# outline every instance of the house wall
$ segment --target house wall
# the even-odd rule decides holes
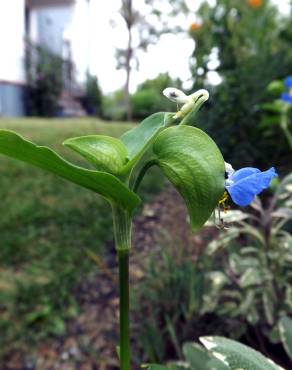
[[[53,1],[46,1],[44,5],[37,6],[38,1],[34,2],[36,5],[31,8],[30,15],[30,37],[33,42],[45,45],[52,51],[66,59],[69,55],[76,67],[77,79],[80,83],[85,81],[88,59],[88,52],[89,48],[88,41],[88,20],[89,16],[87,0],[78,0],[64,5],[62,0],[58,5]]]
[[[15,117],[20,117],[25,115],[25,107],[24,103],[25,99],[26,85],[21,85],[4,82],[2,81],[0,84],[0,116]]]
[[[13,0],[5,1],[1,0],[0,5],[0,80],[16,82],[25,82],[24,64],[25,48],[24,50],[25,21],[24,0]]]
[[[64,33],[71,22],[73,11],[73,6],[55,6],[37,7],[32,9],[30,14],[31,20],[30,37],[32,41],[47,47],[53,52],[58,55],[62,56],[64,47]]]
[[[25,27],[25,0],[13,0],[5,1],[1,0],[0,3],[0,115],[15,116],[22,115],[24,112],[24,104],[23,99],[19,100],[23,93],[25,81],[25,70],[24,65],[25,49],[24,45]]]

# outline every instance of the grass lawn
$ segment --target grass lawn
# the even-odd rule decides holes
[[[78,308],[70,292],[79,280],[85,278],[87,274],[95,268],[83,249],[88,248],[96,252],[102,252],[102,246],[113,237],[109,206],[103,199],[95,194],[34,167],[0,156],[0,319],[0,348],[5,351],[22,343],[23,339],[34,341],[52,335],[60,335],[65,331],[64,320],[69,317],[78,313]],[[39,144],[51,146],[67,158],[79,164],[85,164],[77,155],[61,145],[62,141],[69,137],[91,134],[101,134],[117,136],[132,126],[126,123],[108,123],[93,119],[23,119],[15,120],[1,119],[0,128],[14,130]],[[153,172],[146,180],[146,185],[153,192],[158,191],[162,184],[157,179],[157,173]]]

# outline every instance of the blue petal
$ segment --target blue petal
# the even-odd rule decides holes
[[[246,167],[236,171],[231,175],[230,180],[236,182],[242,179],[255,173],[261,172],[259,169],[251,167]]]
[[[292,104],[292,95],[291,95],[288,93],[283,93],[281,96],[281,100],[286,102],[290,104]]]
[[[288,88],[292,88],[292,76],[290,76],[286,78],[285,81],[285,86]]]
[[[249,176],[245,177],[229,186],[225,186],[232,199],[234,203],[240,206],[246,206],[251,203],[256,195],[257,195],[269,186],[271,179],[277,175],[274,168],[270,168],[269,170],[262,172],[257,172]]]

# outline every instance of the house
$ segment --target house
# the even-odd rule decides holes
[[[26,40],[28,39],[34,44],[45,46],[52,52],[66,60],[72,61],[76,68],[76,81],[81,82],[85,80],[87,64],[86,55],[88,55],[88,44],[83,38],[87,36],[84,27],[88,13],[89,0],[0,0],[0,116],[21,116],[25,115],[25,93],[27,84],[25,68],[26,46]],[[64,91],[61,98],[64,104],[70,105],[70,98],[72,103],[71,112],[73,115],[75,110],[81,109],[78,103],[74,102],[68,91]]]

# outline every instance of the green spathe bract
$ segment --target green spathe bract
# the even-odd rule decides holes
[[[207,221],[217,204],[224,190],[224,165],[222,168],[223,159],[219,150],[211,138],[204,132],[196,128],[188,126],[177,126],[168,128],[159,134],[153,146],[153,151],[156,157],[157,163],[167,177],[180,193],[184,199],[187,206],[193,230],[197,230]]]
[[[131,228],[133,211],[141,201],[136,191],[146,172],[151,165],[157,165],[180,193],[185,201],[189,214],[193,230],[197,230],[207,221],[217,204],[224,191],[224,161],[220,152],[213,140],[204,132],[194,127],[194,114],[201,104],[198,100],[188,112],[168,113],[162,112],[154,114],[142,121],[140,125],[122,135],[120,139],[110,137],[102,135],[92,135],[67,139],[64,144],[87,160],[93,169],[83,168],[70,163],[52,150],[43,146],[38,146],[15,133],[7,130],[0,130],[0,153],[41,168],[103,196],[112,205],[116,248],[119,262],[120,280],[120,363],[121,370],[130,370],[129,311],[129,278],[128,269],[129,253],[131,245]]]
[[[126,148],[120,140],[112,137],[99,135],[90,135],[86,136],[68,139],[63,142],[63,146],[64,145],[70,148],[75,151],[82,156],[95,167],[99,170],[107,172],[112,174],[117,175],[121,172],[124,166],[128,162],[127,155],[128,153]]]

